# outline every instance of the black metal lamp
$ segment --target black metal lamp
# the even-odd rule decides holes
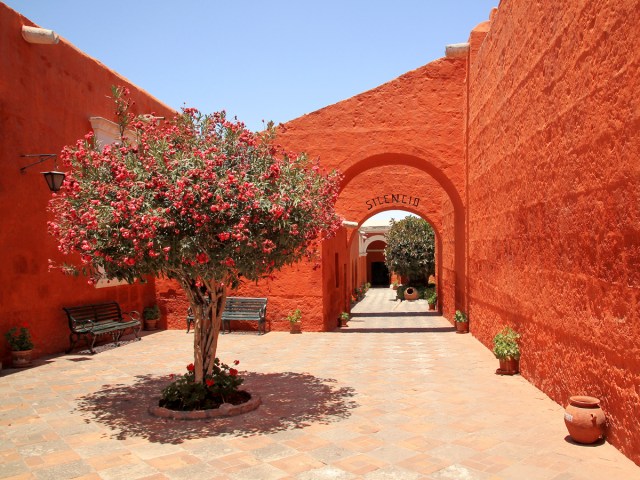
[[[59,191],[62,185],[65,178],[65,173],[55,170],[53,171],[41,172],[44,176],[48,186],[51,192],[55,192]],[[55,158],[57,154],[28,154],[26,155],[20,155],[23,157],[39,157],[38,161],[31,164],[25,166],[20,169],[21,173],[25,174],[25,170],[31,167],[39,164],[45,161],[50,158]],[[57,163],[55,167],[57,170]]]
[[[54,171],[49,171],[47,172],[42,172],[48,185],[49,189],[53,192],[59,191],[66,176],[64,172]]]

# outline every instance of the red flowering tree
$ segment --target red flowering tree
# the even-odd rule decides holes
[[[338,188],[339,174],[326,174],[303,154],[292,154],[276,146],[272,124],[262,133],[251,133],[242,123],[228,120],[223,112],[205,115],[194,109],[185,109],[171,120],[161,123],[132,117],[129,113],[128,92],[119,87],[113,91],[122,134],[119,143],[99,149],[90,133],[75,145],[63,148],[61,159],[69,171],[63,187],[50,203],[54,218],[49,224],[50,231],[58,240],[60,250],[66,254],[79,253],[80,270],[94,282],[103,276],[131,282],[146,275],[165,276],[178,281],[188,297],[195,320],[194,356],[195,382],[201,382],[213,369],[227,288],[235,286],[243,279],[257,280],[301,259],[321,239],[332,234],[340,223],[334,209]],[[126,126],[137,140],[129,142],[124,134]]]

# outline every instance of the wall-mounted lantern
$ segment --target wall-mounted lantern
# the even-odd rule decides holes
[[[55,165],[55,170],[51,171],[41,172],[43,175],[51,192],[55,192],[59,191],[66,176],[64,172],[57,171],[57,162]],[[38,157],[39,160],[33,163],[20,168],[20,173],[25,174],[26,169],[39,164],[51,158],[55,158],[57,154],[25,154],[20,157]]]

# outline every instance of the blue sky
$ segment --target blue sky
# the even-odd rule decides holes
[[[320,0],[224,1],[112,0],[107,2],[78,0],[6,0],[6,4],[44,28],[53,29],[62,37],[177,110],[184,105],[209,112],[225,109],[243,121],[253,130],[262,129],[262,119],[284,122],[378,86],[444,55],[445,45],[467,41],[470,29],[487,18],[498,0],[459,0],[455,2],[422,0]]]
[[[466,42],[472,28],[489,17],[491,9],[498,5],[498,0],[459,0],[455,1],[407,0],[320,0],[225,1],[113,0],[107,2],[80,0],[5,0],[6,4],[42,27],[51,29],[76,46],[175,109],[185,106],[195,107],[207,113],[223,110],[245,122],[251,130],[262,130],[262,121],[285,122],[375,87],[443,56],[446,44]],[[402,218],[406,212],[391,211],[380,214],[383,218]]]

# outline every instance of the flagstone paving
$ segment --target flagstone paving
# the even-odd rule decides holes
[[[295,479],[412,479],[517,480],[640,479],[640,468],[607,443],[584,447],[567,440],[562,408],[519,376],[495,376],[496,360],[472,335],[456,335],[447,320],[427,311],[426,301],[396,302],[391,289],[371,289],[364,300],[355,306],[349,327],[326,333],[230,334],[221,337],[219,354],[225,363],[238,359],[247,373],[246,387],[261,394],[264,403],[256,411],[236,417],[189,421],[166,420],[149,416],[147,407],[173,373],[181,373],[192,358],[192,335],[181,331],[156,332],[117,348],[101,347],[98,355],[76,354],[39,359],[33,368],[18,370],[5,368],[0,374],[0,478],[21,479]]]

